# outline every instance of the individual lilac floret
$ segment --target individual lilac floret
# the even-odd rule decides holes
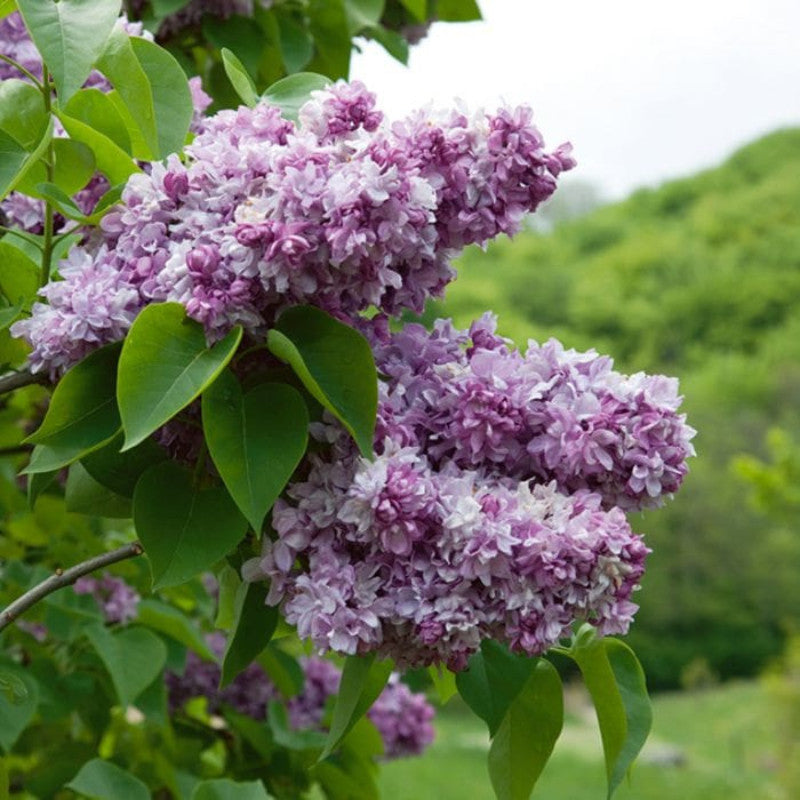
[[[107,622],[125,624],[136,618],[141,597],[134,588],[121,579],[106,574],[99,578],[89,577],[78,578],[73,587],[76,594],[85,595],[92,595],[100,607]]]
[[[384,758],[391,759],[421,754],[434,741],[435,733],[432,723],[435,711],[423,694],[413,692],[394,675],[367,714],[369,718],[378,730],[384,743]]]
[[[87,270],[117,271],[126,308],[131,290],[139,294],[139,305],[168,301],[182,302],[190,316],[204,325],[211,341],[240,324],[251,335],[262,336],[285,306],[309,303],[351,320],[373,306],[392,316],[406,309],[421,311],[428,297],[440,295],[455,274],[449,262],[461,247],[517,230],[522,213],[531,211],[555,189],[557,174],[573,165],[562,149],[548,155],[526,109],[470,116],[457,113],[429,125],[422,117],[397,126],[385,126],[372,96],[361,84],[340,82],[314,94],[300,110],[298,127],[281,117],[278,109],[263,102],[255,107],[223,111],[206,121],[205,129],[186,150],[185,162],[175,157],[129,179],[121,205],[103,218],[103,247],[84,247]],[[71,317],[73,309],[51,296],[49,311],[37,306],[32,323],[13,329],[32,344],[34,369],[62,370],[66,363],[53,364],[50,345],[66,328],[58,323],[61,314]],[[88,322],[85,342],[89,348],[106,336]],[[83,284],[92,279],[73,273],[63,282]],[[431,143],[423,142],[423,132],[438,132]],[[35,323],[38,315],[48,318],[42,326]],[[68,349],[80,353],[81,347],[73,342]]]

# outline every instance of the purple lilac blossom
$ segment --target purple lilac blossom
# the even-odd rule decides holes
[[[192,698],[205,696],[210,713],[217,713],[225,706],[258,720],[266,719],[269,702],[281,699],[280,693],[259,664],[252,663],[224,689],[219,689],[220,669],[217,663],[204,660],[189,650],[183,674],[167,671],[165,675],[170,706],[173,710],[179,708]],[[435,712],[423,694],[411,692],[394,674],[368,714],[384,742],[384,758],[391,759],[420,754],[433,741],[434,733],[431,723]],[[315,657],[304,657],[299,660],[305,677],[302,692],[285,700],[290,726],[295,730],[323,730],[325,716],[330,706],[330,701],[339,689],[341,671],[329,661]],[[208,644],[219,658],[225,650],[225,637],[218,632],[207,636]]]
[[[316,437],[332,444],[328,452],[310,457],[311,469],[273,508],[274,541],[265,540],[262,556],[245,564],[246,579],[270,579],[269,604],[281,604],[285,618],[320,650],[352,654],[376,651],[407,667],[443,663],[460,670],[485,637],[507,643],[513,650],[537,656],[569,634],[575,620],[588,620],[603,634],[626,632],[637,606],[630,600],[643,573],[647,546],[630,528],[623,510],[654,506],[681,485],[694,432],[677,411],[676,382],[662,377],[614,373],[610,359],[566,350],[553,340],[542,347],[531,341],[524,356],[495,334],[493,319],[487,316],[463,332],[440,320],[430,332],[415,324],[390,335],[383,320],[362,325],[372,340],[381,381],[374,462],[360,458],[351,440],[335,424],[313,426]]]
[[[82,577],[76,581],[73,588],[76,594],[85,595],[92,595],[100,607],[107,622],[125,624],[136,618],[141,597],[134,588],[121,579],[107,574],[99,578],[91,577]]]
[[[349,320],[372,306],[394,315],[407,308],[420,311],[428,297],[440,295],[454,275],[449,261],[466,245],[518,230],[522,213],[533,210],[555,190],[557,175],[574,164],[565,145],[548,154],[527,109],[501,110],[496,114],[415,115],[411,120],[392,126],[384,124],[373,97],[361,84],[340,82],[313,95],[300,110],[298,126],[282,118],[278,109],[263,102],[253,109],[224,110],[206,121],[206,128],[187,149],[185,163],[176,156],[130,178],[120,205],[103,219],[104,245],[80,249],[87,272],[117,273],[120,298],[108,297],[108,307],[117,309],[168,301],[181,302],[214,341],[239,323],[253,336],[261,337],[283,307],[308,302]],[[59,294],[67,303],[47,294],[49,305],[36,304],[31,319],[17,323],[12,331],[32,343],[31,369],[59,374],[70,361],[54,354],[57,338],[64,338],[64,351],[77,354],[125,335],[113,320],[85,320],[70,301],[73,286],[91,284],[91,276],[71,272]],[[140,298],[131,304],[131,290]]]

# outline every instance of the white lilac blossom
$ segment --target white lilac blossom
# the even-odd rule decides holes
[[[302,657],[299,662],[303,672],[303,687],[301,693],[284,699],[264,670],[256,663],[251,664],[224,689],[219,689],[220,669],[217,663],[203,660],[190,651],[182,674],[170,671],[164,673],[170,706],[174,711],[196,696],[206,698],[209,711],[214,714],[227,707],[258,720],[267,718],[269,704],[274,701],[285,702],[290,727],[295,730],[323,730],[333,697],[338,692],[341,675],[341,670],[329,661],[315,657]],[[423,694],[413,692],[399,680],[399,675],[393,675],[367,715],[376,727],[384,744],[384,758],[391,759],[421,754],[434,739],[432,723],[434,710]],[[210,647],[220,657],[225,649],[225,637],[218,632],[207,637]]]
[[[106,574],[99,578],[91,577],[82,577],[76,581],[73,588],[76,594],[92,596],[100,607],[107,622],[125,624],[136,618],[138,611],[138,605],[141,599],[137,591],[123,580]]]
[[[439,296],[454,274],[449,261],[465,246],[518,230],[522,214],[533,210],[554,191],[558,174],[574,165],[566,145],[548,154],[526,108],[473,115],[420,113],[392,126],[385,124],[372,96],[361,84],[340,82],[317,93],[300,109],[298,126],[282,118],[278,109],[263,102],[251,109],[226,110],[207,120],[205,129],[186,150],[185,162],[174,156],[129,180],[120,206],[103,218],[103,245],[83,248],[71,261],[85,260],[87,273],[117,273],[120,298],[108,297],[109,309],[128,308],[131,290],[138,295],[137,308],[153,302],[180,301],[190,316],[203,324],[212,341],[239,323],[253,336],[262,336],[282,308],[306,302],[351,320],[372,306],[392,315],[407,309],[420,311],[428,297]],[[31,319],[17,323],[12,331],[32,344],[31,369],[59,374],[68,364],[56,354],[58,337],[64,338],[64,351],[82,352],[74,339],[83,339],[89,348],[122,337],[115,320],[87,320],[76,308],[71,296],[92,281],[88,275],[70,271],[56,297],[47,289],[49,304],[35,304]]]
[[[328,451],[311,457],[311,470],[275,504],[272,522],[277,538],[265,541],[262,555],[244,565],[246,579],[270,579],[269,604],[280,604],[287,620],[320,650],[352,654],[376,651],[406,666],[444,663],[458,671],[486,637],[506,643],[515,651],[538,655],[569,634],[575,620],[588,620],[603,634],[626,632],[637,606],[631,601],[643,572],[647,546],[631,530],[623,510],[652,506],[677,489],[685,473],[693,432],[679,413],[675,382],[662,377],[623,376],[613,371],[610,359],[563,349],[557,342],[531,343],[523,356],[497,335],[488,316],[463,332],[442,321],[430,332],[414,324],[391,336],[380,321],[363,326],[371,336],[382,381],[374,461],[361,459],[350,439],[333,424],[315,428],[319,439],[333,443]]]

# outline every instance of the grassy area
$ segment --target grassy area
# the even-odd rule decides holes
[[[760,685],[739,683],[697,692],[660,695],[654,699],[655,720],[653,734],[629,781],[615,795],[616,800],[783,800],[772,774],[776,736],[770,717],[769,701]],[[423,758],[394,762],[383,767],[381,779],[382,797],[386,800],[493,800],[486,767],[488,739],[481,723],[462,707],[455,704],[439,713],[436,742]],[[564,732],[532,798],[555,800],[604,800],[605,780],[600,739],[590,710],[580,698],[573,706]],[[673,757],[683,760],[678,764],[655,763]]]

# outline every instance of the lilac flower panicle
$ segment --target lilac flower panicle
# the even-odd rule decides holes
[[[103,577],[97,578],[88,576],[80,578],[76,581],[73,587],[76,594],[85,595],[92,595],[100,607],[107,622],[125,624],[135,619],[138,614],[138,605],[141,599],[137,591],[123,580],[104,573]]]
[[[185,162],[174,157],[130,178],[119,206],[102,219],[102,241],[78,248],[68,263],[84,263],[83,270],[61,269],[61,288],[44,290],[47,302],[34,307],[31,319],[16,323],[13,333],[30,341],[32,368],[58,374],[93,347],[124,335],[137,310],[152,302],[181,302],[214,341],[238,324],[251,336],[261,337],[283,308],[308,302],[350,321],[372,306],[390,314],[422,309],[428,297],[440,295],[455,274],[449,262],[465,245],[517,230],[521,216],[552,194],[558,173],[573,164],[563,148],[547,153],[526,109],[502,109],[496,114],[453,114],[433,122],[423,115],[395,125],[385,123],[372,94],[361,84],[339,82],[313,95],[300,110],[297,126],[281,117],[278,109],[263,102],[253,108],[222,111],[209,119],[186,151]],[[109,316],[82,316],[72,297],[88,290],[100,275]]]

